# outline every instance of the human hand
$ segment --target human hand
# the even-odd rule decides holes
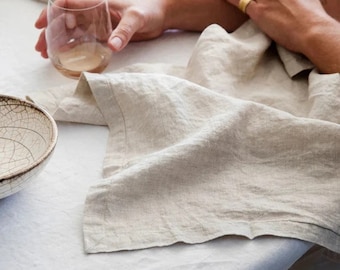
[[[109,0],[109,9],[111,17],[113,31],[108,40],[109,47],[114,51],[120,51],[127,45],[130,40],[146,40],[155,38],[161,35],[164,30],[165,10],[164,1],[160,0],[146,0],[142,1],[126,0]],[[47,11],[44,9],[34,25],[39,29],[43,29],[36,45],[36,49],[44,58],[48,58],[45,34],[45,29],[47,26]],[[81,1],[77,0],[58,0],[58,5],[66,7],[78,8],[82,8],[87,5],[101,2],[103,0],[85,0]],[[58,23],[61,21],[65,21],[68,27],[74,31],[79,31],[80,27],[76,26],[82,23],[76,18],[60,18],[59,22],[55,21],[51,27],[58,27]]]
[[[306,37],[317,28],[328,22],[331,18],[327,13],[319,0],[253,0],[247,5],[246,12],[258,27],[271,38],[279,44],[288,49],[300,53],[304,53],[308,44],[306,43],[308,39]],[[226,0],[237,7],[240,0]]]
[[[318,69],[322,73],[336,73],[340,72],[340,49],[339,45],[340,39],[340,1],[336,0],[256,0],[252,0],[246,8],[246,12],[258,27],[278,44],[292,51],[300,53],[306,56]],[[240,0],[224,0],[238,7]]]

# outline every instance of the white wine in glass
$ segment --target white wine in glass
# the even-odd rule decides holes
[[[98,73],[102,72],[108,66],[112,53],[111,49],[107,45],[107,41],[112,31],[112,26],[109,13],[107,0],[49,0],[48,9],[48,25],[46,31],[46,39],[49,57],[54,66],[65,76],[78,79],[83,71]]]

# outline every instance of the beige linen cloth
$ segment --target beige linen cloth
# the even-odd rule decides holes
[[[209,26],[202,34],[186,67],[156,64],[138,64],[111,74],[84,74],[74,92],[71,85],[32,95],[31,99],[47,108],[57,120],[107,125],[110,130],[103,172],[104,178],[90,188],[85,206],[83,227],[86,251],[90,253],[137,249],[172,244],[176,242],[198,243],[226,235],[239,235],[252,238],[262,235],[271,235],[295,238],[313,242],[339,253],[340,251],[340,74],[320,75],[304,58],[276,46],[249,21],[233,34],[229,34],[217,25]]]

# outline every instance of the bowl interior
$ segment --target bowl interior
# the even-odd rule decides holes
[[[8,179],[17,175],[23,174],[46,159],[55,146],[57,137],[57,130],[55,122],[48,113],[32,103],[12,97],[0,95],[0,181]]]

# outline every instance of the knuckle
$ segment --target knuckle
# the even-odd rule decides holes
[[[128,24],[124,24],[122,25],[117,30],[117,31],[120,37],[121,36],[125,38],[123,39],[129,39],[130,35],[131,37],[132,30],[132,26]]]
[[[141,26],[144,26],[146,18],[146,13],[143,9],[134,7],[132,7],[127,11],[127,15],[132,18],[136,21],[138,21]]]
[[[132,7],[128,9],[127,9],[124,15],[126,19],[121,22],[118,27],[117,32],[119,35],[125,39],[130,39],[133,34],[138,30],[142,29],[144,27],[146,19],[146,15],[144,11],[143,10],[139,8]]]

